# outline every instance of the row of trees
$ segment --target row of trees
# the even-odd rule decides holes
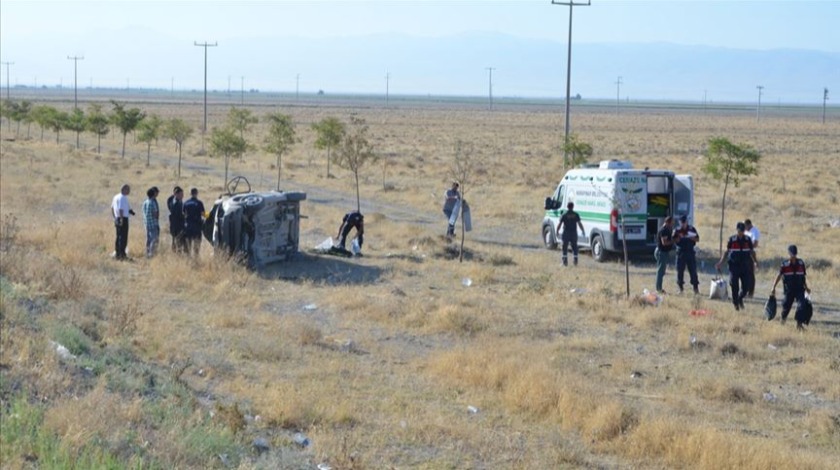
[[[353,174],[357,199],[357,210],[360,209],[359,177],[363,167],[378,160],[378,156],[369,137],[369,127],[364,119],[351,116],[349,125],[334,117],[327,117],[316,123],[312,124],[311,129],[316,133],[315,148],[327,151],[327,177],[331,176],[330,164],[334,163],[340,167],[348,170]],[[242,158],[247,151],[255,149],[255,145],[248,142],[245,137],[246,131],[259,122],[259,118],[253,115],[250,110],[233,107],[229,111],[225,126],[213,128],[210,138],[210,154],[224,157],[224,181],[228,180],[230,162],[232,158]],[[276,112],[267,115],[263,118],[268,125],[268,132],[263,141],[262,149],[276,157],[277,180],[276,189],[279,190],[282,177],[282,157],[290,152],[294,145],[300,142],[292,117],[287,114]]]
[[[136,140],[146,144],[148,166],[151,159],[151,146],[161,138],[174,140],[178,154],[177,174],[180,179],[183,144],[193,135],[193,128],[180,118],[164,120],[155,114],[148,114],[140,109],[112,100],[110,112],[105,112],[100,104],[91,104],[86,111],[76,108],[68,112],[46,105],[33,106],[29,101],[12,101],[6,100],[0,110],[9,123],[16,122],[15,137],[19,136],[21,122],[27,125],[27,138],[30,137],[31,124],[35,123],[40,127],[42,141],[45,129],[54,132],[58,144],[62,130],[76,133],[76,149],[80,146],[80,133],[89,132],[97,136],[97,152],[101,153],[101,140],[113,130],[122,134],[121,155],[124,159],[128,134],[133,134]],[[352,115],[348,124],[335,117],[327,117],[311,126],[316,135],[314,145],[317,149],[326,151],[326,177],[331,177],[331,163],[352,172],[356,188],[357,208],[360,209],[359,179],[363,166],[379,159],[369,136],[369,127],[363,119]],[[212,128],[209,140],[210,155],[224,158],[224,178],[227,183],[231,158],[242,159],[247,152],[259,148],[246,139],[246,133],[261,120],[248,109],[232,107],[223,126]],[[276,187],[279,191],[282,177],[282,160],[300,140],[297,136],[294,122],[291,115],[275,112],[262,117],[268,125],[268,131],[262,142],[261,149],[276,157],[277,181]]]
[[[180,177],[183,144],[192,135],[193,129],[185,122],[178,118],[164,120],[153,114],[148,116],[138,108],[128,108],[122,103],[111,101],[112,109],[107,115],[99,103],[90,104],[86,112],[78,108],[69,111],[63,111],[48,105],[33,106],[28,100],[18,102],[6,100],[0,110],[10,123],[15,122],[17,126],[15,132],[16,137],[20,135],[20,123],[27,124],[27,138],[30,137],[31,124],[36,123],[40,128],[42,141],[45,129],[56,133],[56,143],[59,142],[61,132],[65,130],[76,133],[75,146],[79,149],[81,132],[90,132],[97,136],[97,153],[101,153],[101,139],[109,134],[113,127],[121,133],[123,138],[121,156],[125,157],[126,140],[129,133],[135,133],[137,140],[147,144],[147,165],[150,164],[151,146],[161,138],[171,139],[175,142],[178,150],[178,177]]]

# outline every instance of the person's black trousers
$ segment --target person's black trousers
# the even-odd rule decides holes
[[[346,249],[346,239],[351,229],[356,228],[357,230],[357,234],[356,239],[357,237],[359,244],[360,249],[363,244],[363,233],[360,233],[356,224],[351,224],[347,223],[344,227],[342,231],[340,240],[339,241],[339,246]]]
[[[697,274],[696,261],[696,256],[692,249],[692,251],[679,253],[677,255],[677,283],[681,291],[684,285],[684,273],[687,267],[689,274],[690,282],[694,289],[694,290],[698,290],[699,282]]]
[[[748,280],[749,273],[748,268],[736,269],[734,270],[730,268],[730,286],[732,291],[733,305],[740,306],[747,294]]]
[[[782,306],[781,318],[785,320],[788,316],[793,305],[794,301],[796,301],[797,305],[801,305],[805,299],[805,293],[804,289],[794,291],[790,291],[786,290],[784,294],[784,298]]]
[[[122,217],[115,221],[116,238],[115,241],[115,257],[118,259],[126,259],[127,257],[126,251],[129,231],[129,219],[126,217]]]

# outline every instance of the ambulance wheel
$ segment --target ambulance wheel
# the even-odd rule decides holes
[[[556,250],[558,246],[556,238],[554,231],[550,225],[543,226],[543,239],[545,247],[550,250]]]
[[[601,235],[594,235],[592,239],[591,245],[591,249],[593,258],[596,262],[603,262],[606,258],[607,255],[603,239]]]

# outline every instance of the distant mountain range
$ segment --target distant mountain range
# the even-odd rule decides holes
[[[294,91],[299,82],[301,93],[385,93],[387,72],[390,76],[388,84],[391,94],[487,96],[488,90],[488,67],[493,67],[493,92],[495,96],[563,98],[565,94],[566,68],[566,42],[524,38],[494,33],[471,33],[454,36],[431,38],[393,34],[321,39],[295,38],[243,38],[225,41],[209,51],[209,86],[214,89],[240,89],[243,76],[246,89],[255,88],[266,91]],[[808,50],[747,50],[663,43],[623,44],[572,44],[572,95],[579,94],[585,99],[616,99],[616,80],[622,76],[619,93],[622,100],[703,100],[705,95],[710,102],[755,102],[758,96],[757,86],[763,86],[762,100],[768,103],[821,104],[824,86],[830,89],[835,101],[840,101],[840,53]],[[112,40],[103,42],[100,36],[73,38],[84,47],[85,61],[79,63],[79,86],[91,81],[96,86],[123,86],[168,88],[173,80],[177,88],[199,88],[203,86],[203,53],[201,49],[145,30],[114,31]],[[58,66],[65,86],[72,83],[72,71],[64,57],[51,50],[34,50],[29,72],[21,60],[13,71],[22,76],[42,76],[41,84],[48,82]],[[17,41],[7,40],[4,49],[14,50]],[[31,80],[15,79],[26,85]]]

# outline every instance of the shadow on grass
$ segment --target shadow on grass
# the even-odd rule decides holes
[[[335,256],[300,252],[294,256],[291,260],[266,266],[258,271],[259,276],[264,279],[277,279],[295,282],[307,282],[323,283],[335,285],[348,284],[369,284],[377,281],[385,271],[379,267],[362,265],[361,260],[355,259],[340,258]]]

